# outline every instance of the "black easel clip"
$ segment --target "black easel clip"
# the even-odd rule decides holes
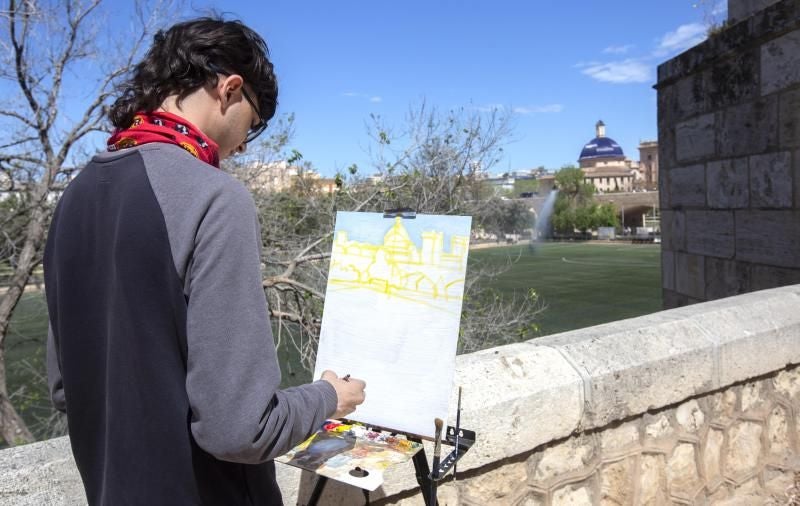
[[[400,217],[404,219],[416,219],[416,211],[410,208],[406,207],[404,208],[400,208],[388,210],[384,211],[383,218],[391,218]]]

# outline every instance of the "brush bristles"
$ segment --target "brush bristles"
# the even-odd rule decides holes
[[[435,428],[437,432],[442,430],[443,426],[443,422],[441,419],[437,418],[435,418]]]

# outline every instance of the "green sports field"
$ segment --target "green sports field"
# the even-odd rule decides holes
[[[509,258],[517,260],[509,270],[485,284],[505,295],[522,295],[530,288],[534,288],[547,307],[539,316],[540,335],[546,335],[651,313],[661,310],[660,245],[608,243],[546,243],[537,246],[533,252],[526,246],[513,246],[470,251],[470,260],[498,264],[507,263]]]

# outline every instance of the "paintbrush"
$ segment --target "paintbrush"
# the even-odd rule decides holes
[[[432,464],[432,469],[430,477],[430,483],[429,496],[426,502],[428,504],[437,505],[438,503],[436,498],[437,482],[439,477],[439,473],[441,450],[441,433],[443,425],[443,421],[439,418],[435,418],[435,430],[434,453]]]
[[[439,479],[439,472],[441,452],[441,436],[443,425],[443,421],[437,417],[435,420],[435,434],[434,453],[432,466],[433,470],[432,475],[434,479]]]
[[[461,396],[463,387],[459,386],[458,391],[458,398],[456,419],[455,434],[455,461],[453,464],[453,480],[456,480],[457,465],[457,461],[459,457],[459,451],[460,433],[461,431],[460,426]]]

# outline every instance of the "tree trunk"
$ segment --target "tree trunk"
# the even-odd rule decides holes
[[[15,410],[6,393],[6,389],[4,358],[4,353],[0,349],[0,434],[9,446],[33,442],[34,438],[19,414]]]
[[[5,339],[7,335],[12,314],[22,295],[33,270],[39,262],[39,255],[44,241],[46,224],[49,213],[43,203],[32,211],[32,216],[26,231],[26,239],[7,292],[0,301],[0,434],[10,446],[35,441],[23,420],[14,408],[9,398],[6,375],[5,358]]]

